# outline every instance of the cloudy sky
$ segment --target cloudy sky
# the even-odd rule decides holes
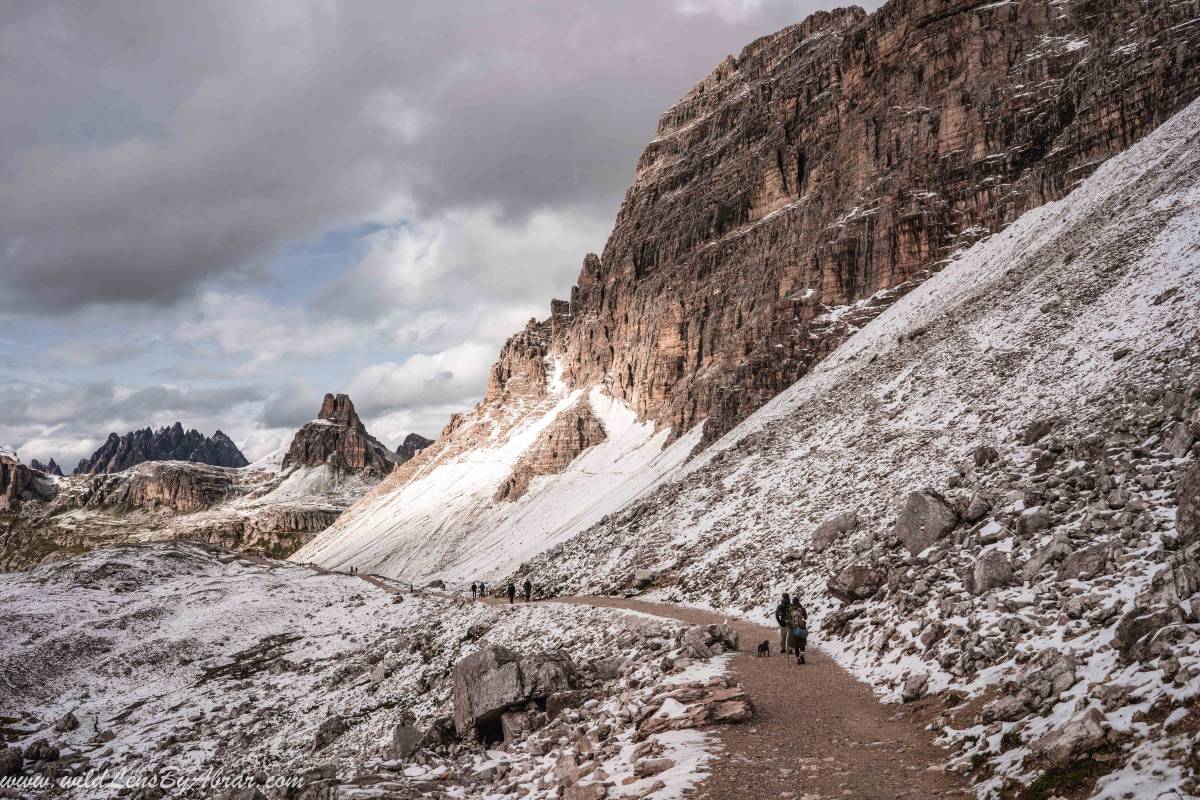
[[[815,0],[613,0],[609,2],[412,2],[393,0],[163,3],[156,0],[91,3],[10,0],[0,6],[0,342],[0,443],[15,446],[25,461],[54,457],[68,469],[111,432],[179,421],[208,433],[221,427],[254,459],[275,448],[316,411],[325,391],[348,391],[374,434],[393,447],[409,430],[435,436],[451,413],[477,401],[500,343],[532,316],[545,317],[551,297],[565,297],[587,251],[600,251],[642,146],[652,137],[658,114],[729,53],[828,4]]]

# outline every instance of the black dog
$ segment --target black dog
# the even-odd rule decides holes
[[[765,640],[759,644],[757,650],[757,655],[761,657],[763,656],[770,657],[770,644],[769,640]]]

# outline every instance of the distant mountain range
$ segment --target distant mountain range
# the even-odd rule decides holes
[[[228,436],[218,429],[211,437],[206,437],[195,429],[185,431],[181,423],[177,422],[172,426],[155,431],[149,427],[120,435],[112,432],[103,445],[89,458],[81,459],[74,471],[76,475],[118,472],[147,461],[187,461],[225,467],[244,467],[249,463],[240,450]]]

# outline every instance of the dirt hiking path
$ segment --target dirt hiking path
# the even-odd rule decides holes
[[[731,619],[720,614],[679,606],[604,596],[583,596],[540,600],[638,611],[697,625],[730,621],[739,633],[741,646],[731,663],[732,674],[749,692],[757,714],[751,723],[714,728],[723,746],[694,795],[699,800],[902,800],[967,797],[973,794],[964,778],[943,771],[947,753],[935,745],[920,716],[906,707],[880,704],[866,685],[859,682],[819,649],[810,646],[804,666],[778,652],[779,629]],[[370,574],[355,575],[383,591],[401,593],[401,587]],[[765,639],[771,642],[771,657],[757,657],[757,644]],[[506,606],[506,598],[492,595],[481,601]],[[453,595],[421,589],[424,593]]]
[[[972,794],[965,780],[942,769],[948,753],[934,745],[923,721],[900,706],[880,704],[871,691],[818,649],[809,647],[805,666],[778,653],[778,629],[731,619],[740,636],[741,648],[730,663],[734,677],[748,690],[757,712],[754,722],[715,728],[723,744],[723,752],[709,764],[711,771],[694,796],[703,800],[768,800],[773,798],[883,800],[966,797]],[[679,606],[602,596],[556,598],[551,601],[633,610],[694,624],[720,623],[729,619],[723,615]],[[757,645],[765,639],[771,642],[771,657],[757,657]],[[488,597],[487,602],[508,604],[505,598]]]

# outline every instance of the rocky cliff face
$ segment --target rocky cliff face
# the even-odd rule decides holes
[[[234,443],[220,429],[209,438],[194,429],[185,431],[181,423],[176,422],[173,426],[161,428],[157,431],[147,428],[122,435],[111,433],[105,443],[88,459],[82,459],[74,471],[76,475],[118,472],[147,461],[187,461],[225,467],[243,467],[249,463]]]
[[[343,394],[326,394],[317,418],[303,426],[294,437],[283,462],[284,471],[295,466],[315,466],[328,465],[336,469],[358,472],[366,470],[380,476],[386,475],[401,459],[368,433],[357,414],[349,397]]]
[[[568,386],[606,385],[640,415],[680,434],[706,419],[705,442],[714,439],[804,373],[856,328],[943,264],[950,253],[1010,223],[1026,210],[1063,196],[1105,159],[1132,144],[1200,93],[1200,39],[1195,2],[1100,0],[1064,3],[1045,0],[993,3],[952,0],[894,0],[870,16],[856,8],[818,13],[729,57],[661,117],[656,137],[645,149],[602,256],[588,255],[568,304],[557,300],[549,321],[519,334],[505,347],[492,378],[500,388],[518,380],[527,393],[545,378],[544,356],[559,357]]]
[[[15,452],[6,448],[0,448],[0,511],[18,509],[23,502],[31,500],[44,500],[53,495],[53,490],[27,466],[20,462]]]
[[[422,450],[433,444],[434,440],[428,439],[414,432],[407,435],[399,447],[397,447],[396,454],[400,459],[400,463],[406,462],[414,457]]]
[[[650,584],[660,597],[760,620],[783,590],[803,597],[816,643],[892,700],[924,703],[954,754],[949,768],[974,780],[979,797],[1032,797],[1072,776],[1076,797],[1196,796],[1200,788],[1190,717],[1200,683],[1200,247],[1200,104],[1199,99],[1140,142],[1106,163],[1066,198],[1029,212],[1004,231],[972,247],[878,316],[814,369],[653,490],[510,575],[493,575],[495,583],[528,576],[553,594],[619,593]]]
[[[602,423],[595,414],[587,397],[559,414],[538,436],[517,462],[509,476],[498,488],[493,499],[497,501],[518,499],[527,491],[530,482],[537,476],[559,474],[584,451],[604,441],[607,436]]]
[[[239,483],[238,474],[234,469],[171,461],[167,462],[147,462],[130,471],[127,475],[113,474],[102,474],[90,477],[81,492],[61,495],[63,502],[77,508],[128,512],[138,510],[152,511],[163,510],[184,514],[214,507],[235,493]]]
[[[547,320],[531,322],[503,346],[480,406],[451,420],[435,445],[392,474],[299,555],[331,565],[352,563],[392,574],[454,578],[501,566],[486,545],[504,538],[506,559],[570,538],[663,480],[685,457],[713,441],[942,269],[950,257],[1047,202],[1064,197],[1108,158],[1139,140],[1200,93],[1200,30],[1196,0],[962,2],[958,0],[893,0],[871,16],[857,9],[823,12],[746,47],[726,60],[662,116],[655,139],[646,148],[602,255],[587,255],[569,300],[553,300]],[[553,480],[537,481],[518,504],[505,501],[537,456],[527,452],[561,411],[582,396],[605,403],[605,442],[585,450]],[[626,411],[667,439],[668,446],[623,417]],[[523,537],[532,528],[545,534],[536,541]]]

